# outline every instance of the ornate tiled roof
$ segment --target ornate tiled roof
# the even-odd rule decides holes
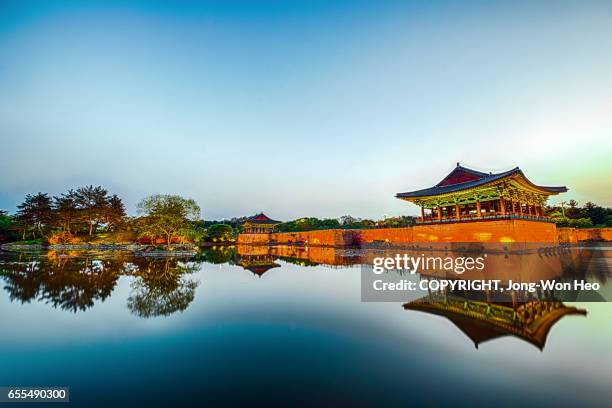
[[[565,186],[555,187],[541,186],[531,183],[525,176],[519,167],[500,173],[485,173],[463,167],[457,162],[457,167],[441,181],[433,187],[415,191],[395,194],[397,198],[413,198],[440,195],[460,191],[490,183],[499,180],[516,175],[520,175],[524,180],[536,188],[552,194],[555,194],[568,191]]]
[[[259,224],[278,224],[282,222],[271,219],[264,214],[260,213],[248,218],[246,222],[248,223]]]

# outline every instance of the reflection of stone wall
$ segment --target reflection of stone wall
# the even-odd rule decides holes
[[[561,243],[575,243],[578,241],[575,228],[559,227],[558,229],[557,227],[558,241]]]
[[[418,225],[412,227],[358,230],[323,230],[286,233],[258,234],[240,234],[238,244],[262,244],[271,242],[281,244],[302,244],[312,246],[334,246],[341,247],[361,244],[384,243],[398,244],[411,243],[441,243],[464,242],[501,243],[550,243],[555,244],[559,242],[570,243],[581,241],[612,241],[612,228],[575,229],[571,228],[558,228],[552,223],[522,220],[503,220],[440,224]]]
[[[265,244],[270,242],[270,234],[261,233],[255,234],[246,234],[242,233],[244,234],[239,234],[238,239],[238,244],[246,245],[255,244]]]
[[[300,259],[319,264],[332,265],[352,265],[361,263],[361,256],[352,254],[347,255],[344,249],[339,249],[329,246],[273,246],[270,249],[270,253],[282,258],[282,257]]]
[[[612,228],[591,228],[587,229],[576,229],[577,241],[612,241]]]
[[[566,243],[575,243],[581,241],[612,241],[612,228],[591,228],[581,229],[562,227],[564,228],[558,228],[558,234],[559,242]]]

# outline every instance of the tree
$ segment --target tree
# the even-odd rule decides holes
[[[349,215],[347,215],[340,217],[340,221],[339,219],[340,224],[344,227],[347,227],[352,226],[362,220],[358,219],[360,218],[355,218]]]
[[[93,231],[97,228],[98,224],[103,223],[108,210],[110,197],[107,197],[108,191],[100,186],[95,186],[92,185],[78,188],[75,193],[75,203],[79,211],[80,218],[88,225],[89,236],[93,235]]]
[[[116,195],[114,195],[108,198],[107,206],[104,212],[104,221],[107,225],[107,229],[116,229],[125,223],[126,216],[126,212],[125,207],[121,199]]]
[[[19,239],[15,235],[16,220],[12,217],[5,211],[0,210],[0,243],[9,241],[13,239]]]
[[[384,218],[376,223],[378,227],[390,228],[407,227],[413,225],[414,221],[414,218],[409,216],[401,216],[397,217]]]
[[[156,194],[143,199],[138,205],[138,212],[146,217],[146,221],[142,227],[141,236],[150,238],[153,240],[163,236],[168,246],[172,243],[172,239],[191,227],[191,222],[194,222],[200,218],[200,208],[193,199],[186,199],[177,195],[164,195]]]
[[[208,239],[214,242],[227,242],[232,240],[233,236],[233,229],[230,225],[224,224],[214,224],[207,228],[207,235]]]
[[[584,212],[587,217],[591,220],[594,225],[598,225],[605,224],[607,217],[608,213],[607,209],[597,205],[591,202],[587,202],[584,206]]]
[[[124,224],[126,215],[125,208],[121,199],[116,195],[109,195],[107,190],[100,186],[89,185],[73,190],[72,189],[58,197],[53,198],[53,207],[55,223],[62,231],[70,234],[85,229],[90,237],[103,224],[109,229],[115,229],[119,226]]]
[[[51,200],[48,194],[39,192],[35,195],[27,194],[24,200],[24,202],[17,206],[17,219],[23,224],[23,234],[22,239],[25,240],[28,227],[32,227],[33,238],[36,239],[36,234],[37,230],[43,237],[43,228],[47,226],[52,219],[53,214],[51,206]]]
[[[72,226],[74,223],[78,221],[79,210],[76,203],[76,192],[72,189],[58,197],[57,196],[53,197],[53,208],[55,221],[56,225],[69,234],[71,234]]]
[[[578,206],[578,202],[572,199],[568,203],[568,208],[563,212],[565,212],[565,216],[569,218],[579,218],[582,216],[580,208]]]

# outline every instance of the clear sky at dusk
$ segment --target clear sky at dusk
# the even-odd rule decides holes
[[[569,186],[563,198],[612,206],[612,2],[435,2],[335,1],[153,2],[1,1],[0,10],[0,209],[13,211],[25,194],[41,191],[55,194],[86,184],[100,184],[122,197],[131,213],[140,198],[155,192],[180,194],[198,200],[206,219],[248,215],[261,211],[282,220],[304,216],[337,217],[347,214],[368,218],[417,213],[417,207],[394,198],[395,193],[429,187],[437,182],[458,163],[481,170],[502,171],[519,165],[536,184]]]

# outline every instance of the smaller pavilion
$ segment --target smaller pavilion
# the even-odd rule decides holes
[[[244,233],[249,234],[266,234],[274,232],[277,225],[282,222],[271,219],[262,212],[253,216],[248,218],[242,226]]]

